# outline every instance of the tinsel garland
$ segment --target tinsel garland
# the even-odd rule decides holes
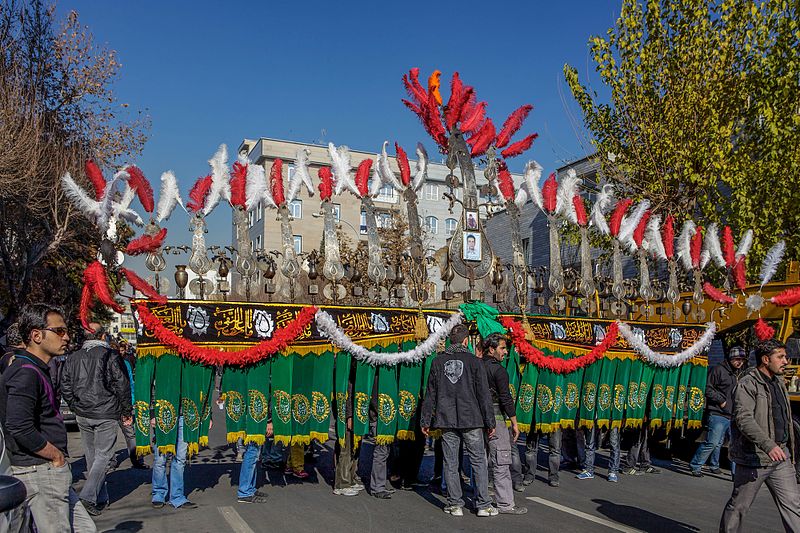
[[[646,343],[639,337],[635,335],[630,326],[618,320],[619,332],[622,336],[641,357],[646,362],[664,368],[671,368],[680,366],[687,361],[699,355],[710,346],[714,338],[716,331],[716,324],[713,322],[706,323],[707,329],[694,345],[687,349],[679,353],[667,355],[655,351],[648,347]]]
[[[413,349],[405,352],[389,353],[378,353],[356,344],[349,337],[337,324],[331,315],[319,309],[316,313],[316,325],[319,331],[330,339],[331,343],[341,349],[350,353],[358,360],[363,361],[371,365],[390,366],[405,363],[415,363],[425,358],[436,349],[439,342],[448,336],[452,329],[463,320],[463,316],[460,312],[453,315],[436,331],[430,335]]]
[[[149,309],[144,302],[137,304],[138,319],[162,344],[174,350],[178,354],[195,362],[210,365],[233,365],[242,366],[260,361],[284,349],[301,334],[314,318],[317,308],[313,306],[309,306],[302,309],[295,319],[282,328],[275,331],[272,337],[244,350],[233,352],[198,346],[165,327],[161,322]]]
[[[557,374],[567,374],[590,365],[602,357],[605,353],[617,340],[618,326],[616,322],[610,324],[602,342],[585,355],[569,359],[562,359],[555,357],[547,357],[539,350],[530,344],[527,340],[522,323],[511,317],[500,317],[501,324],[510,332],[511,342],[515,349],[525,360],[541,369],[545,369]]]

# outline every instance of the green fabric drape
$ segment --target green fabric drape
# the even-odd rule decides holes
[[[537,387],[535,415],[535,429],[543,433],[550,433],[560,427],[560,412],[563,401],[563,387],[564,379],[562,375],[558,375],[553,373],[548,370],[540,370],[539,373]]]
[[[690,376],[687,388],[687,409],[688,419],[687,426],[689,429],[702,427],[703,414],[705,403],[705,392],[707,377],[707,367],[702,365],[694,364],[692,366]]]
[[[465,317],[465,321],[475,322],[480,335],[484,338],[493,333],[498,333],[505,334],[506,330],[497,319],[499,312],[494,308],[482,302],[463,303],[459,307]]]
[[[516,406],[516,414],[520,431],[526,433],[530,432],[533,421],[535,411],[536,395],[539,373],[539,369],[534,365],[529,363],[524,365],[520,383],[518,396]]]
[[[627,393],[631,364],[631,359],[623,359],[618,362],[612,392],[611,419],[611,428],[621,428],[624,420],[627,397]]]
[[[424,362],[413,364],[406,363],[398,366],[398,399],[397,440],[415,440],[415,429],[422,392],[422,377]],[[412,341],[405,341],[401,347],[402,352],[413,349],[416,343]]]
[[[188,359],[183,359],[181,386],[180,415],[184,419],[183,438],[188,447],[188,453],[190,457],[198,453],[201,423],[203,414],[203,395],[207,392],[210,373],[205,365],[195,363]]]
[[[175,453],[177,441],[177,432],[181,393],[182,359],[174,355],[168,354],[163,354],[157,358],[155,369],[155,434],[156,444],[160,453]]]
[[[639,403],[639,387],[641,382],[642,374],[645,364],[639,359],[635,359],[630,362],[630,368],[627,383],[626,408],[625,413],[625,427],[642,427],[643,407]]]
[[[676,401],[674,413],[675,420],[674,423],[674,427],[679,428],[684,426],[684,418],[686,414],[687,390],[688,385],[692,370],[692,364],[685,364],[681,366],[680,375],[676,389]]]
[[[673,427],[674,423],[680,376],[682,372],[681,367],[675,367],[670,369],[665,380],[664,393],[665,397],[664,402],[664,413],[663,422],[666,426],[668,431]]]
[[[150,411],[152,383],[156,359],[149,355],[145,355],[138,358],[136,364],[134,382],[134,396],[135,400],[134,409],[136,433],[136,452],[138,456],[143,456],[152,452],[150,430]]]
[[[246,435],[247,403],[248,394],[247,369],[225,366],[221,384],[221,393],[224,397],[224,408],[226,416],[226,434],[228,443],[235,443],[239,438],[244,439]]]
[[[333,383],[334,355],[332,351],[327,351],[314,357],[314,365],[311,396],[311,416],[309,420],[309,434],[311,439],[323,443],[327,441],[330,426],[331,402],[333,391]]]
[[[377,412],[376,443],[380,445],[387,445],[394,442],[397,429],[397,419],[398,379],[397,366],[382,366],[377,368],[378,376],[378,385]],[[397,345],[390,345],[385,351],[397,351]]]
[[[292,443],[310,444],[310,426],[309,421],[311,417],[311,396],[316,356],[312,353],[301,356],[293,353],[292,384],[292,418],[293,422]]]
[[[616,374],[620,361],[619,359],[604,359],[601,369],[596,394],[597,399],[596,408],[596,423],[599,428],[611,428],[612,410],[614,398],[615,382]]]
[[[372,394],[376,369],[373,366],[361,361],[357,361],[356,366],[356,372],[354,392],[353,419],[353,430],[355,438],[358,442],[365,435],[369,433],[369,407]]]
[[[669,422],[668,411],[665,400],[666,400],[665,389],[668,384],[668,380],[670,373],[670,369],[658,367],[654,369],[652,381],[652,392],[650,400],[650,427],[657,428]]]
[[[583,379],[581,393],[581,398],[579,412],[579,427],[585,427],[590,428],[594,427],[597,416],[596,408],[597,400],[597,390],[599,383],[602,368],[605,360],[601,358],[585,369]]]
[[[274,436],[274,441],[289,446],[293,434],[292,421],[292,402],[293,356],[283,355],[278,355],[272,359],[271,376],[271,407]]]
[[[575,427],[575,423],[580,405],[581,391],[584,375],[584,369],[581,368],[564,376],[563,391],[563,400],[559,416],[560,418],[560,427],[570,429]]]
[[[208,447],[208,436],[210,428],[211,416],[211,411],[213,403],[212,395],[215,385],[215,370],[213,367],[205,366],[203,367],[205,375],[203,381],[206,385],[200,396],[201,418],[199,434],[199,447]]]
[[[249,367],[247,373],[247,410],[246,414],[244,444],[253,443],[263,445],[265,441],[269,410],[271,362],[268,361]]]
[[[349,396],[349,382],[351,370],[352,356],[347,352],[342,351],[337,353],[335,357],[334,380],[335,380],[336,416],[336,426],[337,438],[342,446],[345,444],[347,403],[353,401]]]
[[[509,385],[510,393],[514,402],[516,402],[519,390],[521,376],[520,371],[520,358],[513,346],[509,346],[508,354],[502,364],[505,367],[509,377]]]

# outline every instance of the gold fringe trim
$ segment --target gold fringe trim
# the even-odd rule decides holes
[[[396,436],[397,440],[413,441],[416,439],[415,432],[411,430],[398,430]]]
[[[158,450],[160,454],[171,454],[175,455],[176,451],[175,449],[175,445],[164,445],[162,446],[158,446]]]
[[[346,439],[344,438],[338,438],[338,442],[341,448],[345,448],[346,444]]]
[[[651,419],[650,424],[651,428],[655,429],[660,427],[663,425],[662,420],[663,419],[657,418],[655,419]]]
[[[310,445],[311,439],[311,435],[293,435],[291,438],[291,445],[294,445],[298,444],[306,446]]]
[[[274,435],[273,438],[274,443],[277,444],[279,443],[284,445],[285,446],[289,446],[291,443],[292,436],[278,435]]]
[[[311,440],[315,440],[321,444],[323,444],[328,441],[329,437],[329,435],[326,431],[325,433],[321,432],[311,431],[310,434],[310,438]]]
[[[209,441],[208,436],[200,436],[199,439],[199,445],[203,447],[208,447],[209,443]]]
[[[526,424],[518,423],[518,427],[521,433],[529,433],[531,429],[531,424]]]
[[[438,429],[433,429],[429,431],[429,436],[434,439],[443,437],[442,436],[442,430]]]
[[[545,423],[540,424],[536,424],[536,430],[544,434],[548,434],[553,432],[561,427],[560,422],[554,422],[556,423],[544,424]]]
[[[702,421],[698,420],[689,420],[687,424],[687,429],[698,429],[702,427]]]
[[[246,435],[246,431],[240,431],[236,432],[228,432],[227,435],[227,442],[230,444],[238,442],[239,438],[243,439]]]
[[[152,453],[152,448],[149,446],[138,446],[137,444],[136,448],[136,452],[137,457],[143,457]]]
[[[565,419],[561,419],[560,424],[561,428],[566,429],[574,429],[575,424],[574,420]]]
[[[354,435],[353,438],[353,450],[355,450],[359,448],[362,438],[363,437]]]
[[[641,428],[642,426],[643,420],[641,419],[627,419],[626,422],[625,427],[628,428]]]
[[[594,427],[595,423],[596,422],[592,419],[580,419],[579,422],[579,428],[586,428],[590,429]]]
[[[601,429],[608,429],[609,427],[609,419],[600,419],[596,421],[596,423],[597,427]]]
[[[193,457],[193,456],[198,454],[199,452],[199,447],[197,442],[190,442],[192,443],[187,443],[187,456],[189,457]]]
[[[246,445],[250,443],[254,443],[260,446],[264,444],[266,438],[264,434],[255,435],[253,434],[247,434],[243,440],[244,444]]]
[[[610,428],[612,429],[617,428],[615,429],[620,429],[622,424],[623,423],[619,420],[612,420],[611,423]]]
[[[377,445],[380,445],[384,446],[391,445],[394,441],[396,436],[392,435],[377,435],[375,439]]]

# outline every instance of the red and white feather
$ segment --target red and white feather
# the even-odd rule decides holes
[[[677,257],[685,270],[690,271],[693,269],[691,253],[691,241],[696,231],[696,227],[694,222],[688,219],[684,224],[678,238],[677,247]]]
[[[203,214],[208,215],[218,205],[221,200],[225,200],[230,201],[231,197],[230,182],[230,173],[228,165],[228,159],[227,146],[223,143],[208,162],[211,169],[211,186],[203,208]]]
[[[290,202],[298,197],[301,187],[305,186],[309,196],[313,198],[314,192],[314,187],[312,178],[309,171],[309,163],[310,151],[307,147],[297,148],[296,155],[294,175],[289,179],[287,191],[287,200]],[[270,202],[274,207],[275,203],[270,196]]]
[[[578,191],[578,186],[580,181],[574,169],[568,169],[565,175],[561,177],[558,184],[556,202],[556,213],[570,220],[574,220],[575,216],[574,211],[573,198]]]
[[[720,268],[725,268],[726,264],[718,233],[718,227],[716,223],[712,223],[707,227],[704,235],[703,248],[708,251],[711,259],[716,266]]]
[[[415,191],[419,191],[427,178],[428,161],[429,161],[427,152],[422,144],[418,142],[416,148],[417,161],[416,163],[414,177],[412,182],[412,186]]]
[[[633,235],[641,220],[650,207],[650,201],[647,199],[643,199],[629,215],[623,217],[617,237],[621,243],[626,243],[632,239]]]
[[[612,184],[605,184],[599,192],[591,210],[591,221],[594,227],[602,234],[608,235],[610,231],[609,225],[606,219],[606,214],[611,208],[614,202],[614,189]]]
[[[161,222],[168,219],[177,205],[183,206],[183,202],[180,196],[180,192],[177,183],[177,179],[174,173],[170,170],[161,174],[161,185],[158,202],[156,210],[156,222]]]
[[[667,260],[666,252],[661,232],[661,217],[657,214],[653,214],[648,222],[645,234],[645,238],[648,244],[648,251],[658,259]]]

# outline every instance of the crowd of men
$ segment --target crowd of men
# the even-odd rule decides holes
[[[108,501],[106,474],[115,463],[114,451],[120,427],[134,468],[148,468],[136,456],[133,428],[132,361],[121,356],[100,324],[92,324],[83,346],[64,359],[70,338],[63,311],[51,305],[37,304],[24,307],[16,324],[7,334],[7,348],[0,362],[0,468],[22,481],[27,489],[27,502],[0,519],[0,530],[53,532],[70,523],[74,532],[96,531],[92,517],[101,514]],[[428,437],[436,437],[433,487],[441,489],[446,497],[445,513],[455,517],[464,515],[463,482],[470,485],[477,517],[526,514],[527,508],[515,504],[514,493],[534,481],[539,443],[546,437],[549,445],[548,484],[558,487],[563,437],[559,429],[546,436],[532,430],[526,437],[523,454],[517,442],[520,435],[506,369],[501,364],[507,354],[507,339],[499,332],[486,336],[471,349],[469,329],[459,324],[450,333],[449,346],[434,358],[417,419],[416,438],[391,445],[375,442],[368,492],[376,498],[389,499],[394,492],[392,477],[406,490],[421,485],[418,476]],[[755,345],[756,367],[746,368],[747,355],[741,348],[730,349],[726,361],[710,370],[707,389],[708,433],[690,463],[692,475],[699,476],[709,458],[711,472],[719,472],[720,449],[729,434],[733,491],[721,518],[720,531],[742,531],[746,515],[763,483],[769,488],[787,531],[800,531],[800,479],[795,468],[795,434],[783,374],[788,362],[784,345],[772,339]],[[151,505],[189,509],[198,507],[184,495],[183,478],[188,448],[182,437],[183,417],[179,416],[175,453],[161,453],[154,447]],[[257,490],[256,464],[268,467],[284,463],[284,450],[268,439],[262,447],[254,443],[239,446],[240,464],[237,494],[239,503],[264,503],[267,495]],[[360,448],[355,444],[363,436],[354,434],[352,396],[345,408],[345,436],[335,442],[336,471],[333,492],[341,496],[356,496],[365,488],[357,474]],[[650,462],[646,423],[637,434],[622,468],[619,429],[607,431],[611,451],[607,481],[618,482],[620,472],[635,475],[659,472]],[[60,395],[76,415],[86,459],[86,480],[79,495],[72,489],[72,474],[67,457],[67,435],[60,409]],[[595,427],[577,430],[577,454],[582,467],[577,479],[593,479],[595,455],[603,434]],[[303,444],[289,445],[285,474],[305,479]],[[372,435],[376,435],[377,405],[373,397],[370,413]],[[393,452],[400,455],[393,470],[388,463]],[[273,428],[268,423],[266,438]]]

